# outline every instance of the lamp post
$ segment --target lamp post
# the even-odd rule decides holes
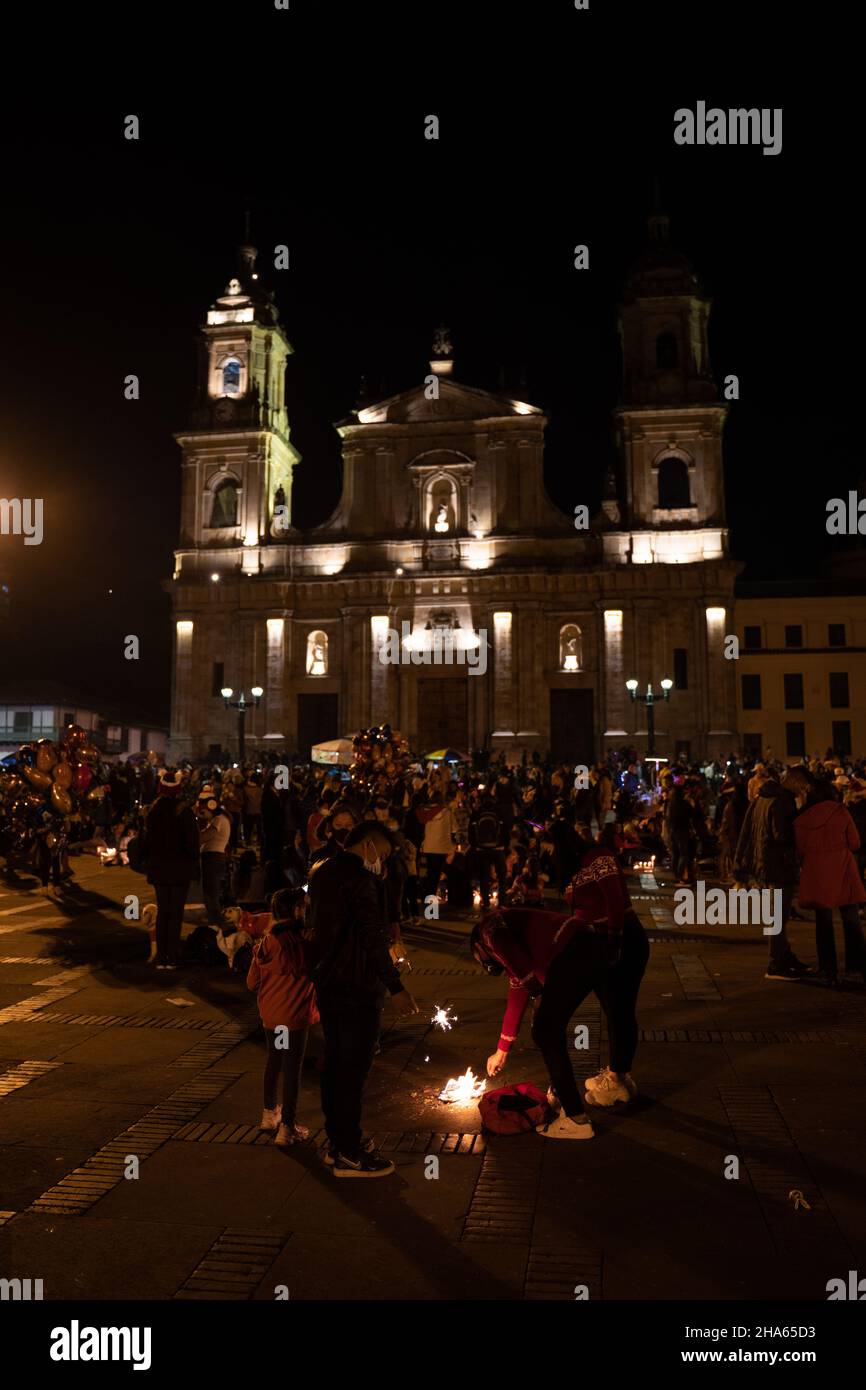
[[[651,757],[655,752],[655,726],[654,705],[659,698],[668,701],[673,684],[672,680],[666,678],[661,681],[662,696],[658,696],[654,693],[652,685],[648,684],[646,694],[637,694],[638,684],[637,679],[631,679],[625,682],[632,702],[639,702],[645,705],[647,712],[647,756]]]
[[[232,700],[233,688],[225,687],[220,691],[224,701],[225,708],[235,708],[238,712],[238,732],[239,764],[243,764],[245,757],[245,718],[247,710],[250,706],[246,699],[245,694],[242,690],[237,700]],[[250,689],[253,700],[253,707],[258,707],[264,692],[261,686],[255,686]]]

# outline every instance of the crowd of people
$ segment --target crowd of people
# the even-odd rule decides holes
[[[471,948],[479,965],[511,981],[505,1019],[487,1073],[501,1072],[529,1001],[535,999],[532,1031],[550,1074],[549,1115],[540,1131],[552,1139],[593,1137],[584,1106],[627,1102],[636,1094],[631,1068],[637,1042],[636,1001],[648,956],[647,936],[629,901],[624,871],[637,864],[667,871],[678,886],[706,880],[780,890],[783,904],[781,930],[771,936],[766,979],[798,981],[811,974],[831,988],[840,985],[832,911],[842,914],[846,974],[866,980],[863,928],[866,783],[865,767],[830,757],[790,766],[733,757],[701,765],[680,761],[658,773],[625,748],[591,769],[526,758],[516,766],[481,756],[472,763],[356,764],[351,771],[256,758],[243,766],[138,767],[109,785],[94,834],[105,863],[126,863],[146,874],[156,896],[153,961],[156,970],[176,970],[181,963],[183,917],[193,881],[200,882],[206,920],[192,938],[243,969],[258,999],[267,1042],[262,1123],[284,1145],[306,1136],[295,1118],[307,1030],[319,1021],[324,1035],[322,1102],[328,1137],[327,1161],[337,1177],[382,1176],[394,1167],[364,1141],[361,1126],[361,1094],[378,1042],[383,1002],[388,995],[399,1015],[417,1010],[405,980],[411,968],[402,931],[448,914],[477,914]],[[607,1016],[611,1060],[579,1095],[569,1059],[565,1028],[588,992],[595,991]],[[784,924],[808,908],[815,911],[817,971],[797,960]]]

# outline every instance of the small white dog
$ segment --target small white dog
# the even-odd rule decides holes
[[[149,903],[141,911],[141,922],[147,928],[150,944],[150,953],[148,959],[148,963],[152,963],[157,954],[156,929],[157,907],[155,903]]]

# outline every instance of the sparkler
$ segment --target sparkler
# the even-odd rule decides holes
[[[435,1004],[434,1009],[434,1013],[431,1019],[431,1026],[437,1026],[444,1031],[449,1031],[452,1027],[453,1023],[457,1021],[457,1017],[453,1015],[449,1006],[441,1007]]]
[[[441,1102],[467,1105],[478,1099],[483,1095],[485,1088],[485,1081],[476,1077],[471,1068],[466,1071],[461,1077],[449,1079],[438,1098]]]

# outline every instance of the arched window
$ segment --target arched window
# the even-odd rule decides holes
[[[560,629],[559,640],[559,666],[562,671],[576,671],[582,668],[582,639],[581,630],[576,624],[566,624]]]
[[[665,332],[657,336],[656,343],[656,365],[659,370],[674,370],[678,364],[678,345],[676,335],[671,332]]]
[[[678,457],[671,456],[661,459],[658,468],[658,508],[663,509],[683,509],[691,506],[688,464]]]
[[[241,364],[237,358],[230,358],[222,365],[223,390],[224,394],[238,394],[240,390]]]
[[[213,504],[210,525],[215,528],[220,527],[233,527],[237,525],[238,507],[238,486],[233,480],[227,480],[219,485],[213,493]]]
[[[428,530],[439,536],[453,533],[456,527],[456,487],[450,478],[439,478],[430,486],[428,496]]]
[[[306,671],[309,676],[325,676],[328,672],[328,638],[326,633],[322,631],[314,631],[309,633],[307,640],[306,657]]]

